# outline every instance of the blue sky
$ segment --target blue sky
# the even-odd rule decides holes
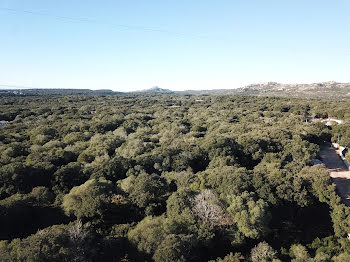
[[[123,91],[138,90],[157,86],[174,90],[197,89],[235,88],[252,83],[274,81],[288,83],[304,83],[328,81],[350,82],[350,1],[344,0],[236,0],[203,0],[199,1],[195,0],[110,0],[62,0],[58,1],[38,0],[0,0],[0,85],[27,86],[37,88],[75,88],[108,89]]]

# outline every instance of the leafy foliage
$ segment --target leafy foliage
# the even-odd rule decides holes
[[[73,214],[79,218],[84,218],[93,217],[98,215],[102,215],[107,205],[111,200],[111,196],[113,191],[113,187],[112,183],[106,180],[101,179],[97,180],[96,179],[92,179],[79,186],[73,188],[68,194],[64,196],[63,200],[62,207],[68,215]]]
[[[0,97],[0,120],[10,121],[8,125],[0,127],[0,222],[3,226],[0,232],[1,239],[8,240],[0,244],[1,258],[6,261],[166,261],[333,261],[347,261],[350,246],[347,235],[350,231],[350,210],[341,201],[326,169],[321,165],[311,166],[323,143],[336,142],[348,147],[350,139],[349,125],[350,115],[346,109],[350,106],[349,101],[317,100],[218,95],[136,94],[113,95],[109,93],[67,92],[61,96],[57,90],[51,94],[22,97]],[[344,124],[327,126],[319,121],[306,121],[306,117],[336,117],[344,120]],[[81,223],[71,223],[74,218],[81,218]]]

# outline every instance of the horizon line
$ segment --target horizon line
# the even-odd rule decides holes
[[[295,82],[286,83],[273,81],[257,82],[253,82],[249,84],[238,87],[232,88],[224,88],[202,89],[194,89],[174,90],[166,88],[162,88],[158,86],[154,86],[149,88],[130,91],[120,91],[108,88],[96,89],[78,87],[76,88],[57,88],[47,87],[41,88],[29,86],[20,85],[16,85],[0,84],[0,90],[80,90],[103,91],[110,91],[124,93],[142,92],[150,90],[155,88],[159,88],[164,90],[168,90],[174,92],[198,91],[224,90],[231,90],[248,87],[254,85],[272,84],[289,85],[307,85],[318,84],[329,83],[346,84],[350,84],[350,82],[340,82],[332,80],[328,81],[315,82],[305,83]]]

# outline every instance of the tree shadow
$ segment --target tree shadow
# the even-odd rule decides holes
[[[313,203],[313,206],[304,207],[300,207],[296,205],[290,204],[276,207],[272,209],[272,219],[270,225],[272,231],[267,240],[274,248],[279,249],[283,247],[289,248],[291,245],[296,243],[305,244],[309,243],[318,237],[321,238],[326,237],[333,234],[333,227],[330,215],[330,209],[328,205],[323,203]]]
[[[10,240],[14,238],[24,238],[28,236],[37,232],[37,231],[53,225],[60,224],[66,224],[73,220],[65,215],[61,208],[57,207],[44,207],[22,206],[16,206],[14,207],[6,208],[2,208],[0,215],[0,222],[1,226],[0,231],[0,240]]]

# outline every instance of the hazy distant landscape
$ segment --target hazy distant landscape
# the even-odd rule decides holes
[[[164,89],[159,87],[155,87],[138,91],[130,92],[117,92],[110,90],[100,90],[78,89],[4,89],[0,90],[0,96],[27,95],[41,95],[45,94],[52,95],[59,95],[64,94],[69,95],[94,94],[98,95],[105,94],[120,94],[124,93],[149,94],[179,94],[202,95],[206,94],[211,95],[248,95],[265,96],[288,97],[326,98],[336,98],[340,99],[350,97],[350,83],[340,83],[332,81],[327,82],[308,84],[283,84],[274,82],[270,82],[258,84],[253,84],[243,87],[235,89],[220,89],[198,90],[173,91],[168,89]]]

